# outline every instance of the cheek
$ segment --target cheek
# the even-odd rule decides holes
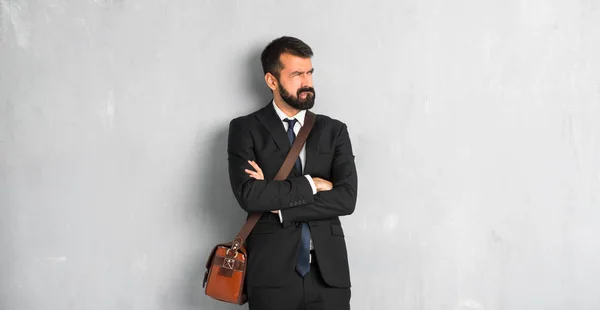
[[[308,75],[307,77],[307,81],[310,86],[314,85],[313,84],[313,77],[312,75]]]
[[[288,80],[286,85],[289,90],[294,89],[300,81],[300,79],[296,78],[292,78]]]
[[[301,81],[298,79],[292,79],[288,81],[287,82],[287,83],[283,85],[287,92],[291,94],[296,94],[297,90],[301,87]]]

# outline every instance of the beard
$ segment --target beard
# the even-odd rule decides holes
[[[278,80],[278,84],[281,98],[291,107],[298,110],[306,110],[310,109],[314,106],[315,96],[316,96],[314,88],[310,87],[303,87],[298,89],[295,96],[291,94],[283,87]],[[305,99],[301,99],[300,96],[303,93],[307,93],[307,94]]]

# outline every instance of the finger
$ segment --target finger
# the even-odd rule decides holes
[[[247,170],[245,172],[250,175],[249,176],[258,180],[264,180],[264,176],[261,174],[259,174],[253,171],[245,169]]]
[[[248,161],[249,165],[256,170],[256,166],[255,168],[253,161],[249,160]]]
[[[251,166],[256,169],[258,168],[258,165],[253,161],[250,160],[248,161]]]
[[[260,166],[256,163],[254,163],[256,169],[256,173],[257,172],[261,174],[262,174],[262,169],[260,169]]]
[[[258,173],[262,173],[262,170],[256,162],[252,161],[251,162],[250,164],[253,165],[251,166],[255,168]]]
[[[255,168],[260,168],[258,164],[254,161],[250,161],[250,164]]]

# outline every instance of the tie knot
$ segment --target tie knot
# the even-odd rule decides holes
[[[294,124],[298,121],[295,119],[285,119],[284,121],[288,123],[289,126],[288,129],[291,128],[292,128],[296,125]]]

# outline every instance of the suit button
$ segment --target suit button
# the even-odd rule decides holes
[[[290,203],[289,205],[290,207],[293,206],[293,203]]]
[[[299,203],[295,202],[294,201],[293,206],[297,206],[298,204]]]

